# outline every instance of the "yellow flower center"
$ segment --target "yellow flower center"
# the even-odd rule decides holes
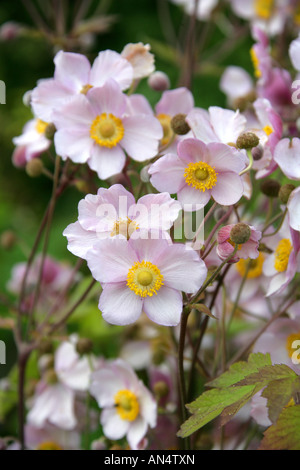
[[[257,259],[246,259],[248,260],[240,259],[235,265],[235,266],[237,270],[241,277],[245,276],[247,271],[247,279],[252,279],[257,278],[261,276],[263,270],[264,256],[261,252],[259,255]]]
[[[266,134],[267,136],[271,135],[274,131],[272,127],[268,125],[264,127],[263,130]]]
[[[214,168],[204,162],[198,162],[196,163],[189,163],[188,167],[185,170],[184,177],[187,184],[201,191],[205,192],[205,190],[210,189],[216,185],[217,179],[217,174]]]
[[[286,271],[288,265],[289,259],[290,254],[292,250],[292,245],[289,239],[282,239],[279,243],[276,249],[275,254],[275,260],[274,265],[275,269],[279,272],[283,272]]]
[[[46,442],[42,442],[36,449],[37,450],[63,450],[61,446],[60,446],[56,443],[52,441],[44,441]]]
[[[266,20],[270,19],[274,9],[274,0],[255,0],[254,5],[255,11],[257,15],[258,16]]]
[[[300,5],[297,5],[295,9],[294,17],[293,17],[294,19],[294,21],[299,27],[300,23]]]
[[[137,262],[132,266],[128,272],[127,279],[127,286],[138,295],[142,297],[150,296],[156,295],[158,291],[164,283],[163,280],[163,276],[160,272],[159,268],[155,265],[148,261],[144,261],[140,262]]]
[[[294,333],[288,336],[286,342],[286,349],[290,358],[292,358],[295,352],[299,349],[300,345],[300,330],[298,333]]]
[[[88,91],[92,88],[93,88],[93,86],[89,84],[87,84],[83,86],[80,92],[82,94],[86,95]]]
[[[171,121],[172,117],[169,115],[161,113],[156,116],[157,118],[160,122],[163,129],[163,137],[161,140],[161,145],[165,146],[169,144],[174,135],[174,133],[171,127]]]
[[[124,389],[126,390],[121,390],[114,396],[115,406],[119,415],[123,420],[134,421],[137,417],[139,413],[139,403],[137,397],[132,391]]]
[[[91,126],[90,130],[90,134],[91,138],[95,140],[98,145],[111,148],[117,145],[119,141],[123,138],[124,134],[124,128],[121,119],[117,117],[112,114],[103,113],[95,118]]]
[[[45,131],[48,125],[48,123],[44,121],[40,120],[42,119],[37,119],[35,127],[36,131],[40,134],[44,134]]]
[[[138,224],[134,221],[127,217],[127,219],[119,219],[119,220],[115,222],[113,230],[111,233],[111,236],[122,235],[127,238],[127,241],[129,239],[133,232],[137,230],[139,228]]]
[[[260,69],[259,66],[259,60],[255,51],[254,47],[253,46],[250,50],[250,56],[253,64],[254,70],[254,74],[256,78],[260,78],[262,74]]]

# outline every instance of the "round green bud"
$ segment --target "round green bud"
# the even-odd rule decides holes
[[[44,166],[42,161],[40,160],[41,159],[35,158],[27,162],[25,169],[28,176],[33,177],[33,178],[38,177],[42,174]]]
[[[159,381],[154,384],[153,389],[154,393],[158,399],[165,397],[169,392],[169,388],[165,381]]]
[[[53,123],[49,123],[46,128],[44,134],[47,139],[52,140],[56,131],[56,128],[54,124]]]
[[[241,222],[232,227],[232,228],[230,232],[230,240],[234,243],[238,245],[246,243],[250,238],[251,234],[251,230],[249,226],[249,225],[246,224]]]
[[[56,373],[54,369],[47,369],[43,375],[43,380],[48,384],[54,385],[55,384],[58,382],[58,378]]]
[[[279,182],[273,179],[270,179],[263,181],[260,187],[262,193],[268,197],[273,198],[277,198],[279,193],[280,187],[281,187]]]
[[[10,230],[5,230],[1,235],[0,241],[1,247],[2,247],[7,250],[12,249],[15,245],[17,241],[17,237],[15,233],[14,232]]]
[[[175,115],[171,120],[171,127],[174,133],[178,135],[183,135],[187,134],[190,130],[190,127],[186,121],[186,114],[178,113],[180,114]]]
[[[291,193],[295,188],[295,187],[293,184],[289,183],[287,183],[280,188],[278,196],[280,200],[283,204],[287,204],[288,201]]]
[[[255,147],[251,150],[252,156],[254,161],[259,161],[263,156],[264,151],[262,146],[261,145],[257,145],[259,146]]]
[[[238,149],[247,149],[245,150],[251,149],[258,146],[259,144],[259,139],[256,134],[255,134],[251,132],[245,132],[241,134],[240,135],[236,141],[236,145]]]
[[[50,354],[53,353],[53,349],[54,350],[52,341],[47,339],[45,339],[41,341],[38,347],[38,352],[39,350],[40,355],[46,354]]]
[[[93,347],[93,343],[90,339],[86,338],[80,338],[77,343],[76,346],[76,350],[80,356],[81,355],[88,354],[92,352]]]

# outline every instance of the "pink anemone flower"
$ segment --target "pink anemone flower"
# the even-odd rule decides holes
[[[151,239],[151,232],[147,239],[132,239],[126,240],[117,238],[104,240],[87,253],[88,265],[94,278],[102,284],[103,291],[99,301],[99,308],[102,312],[103,318],[110,324],[125,325],[135,322],[144,310],[150,320],[161,325],[174,326],[178,324],[180,320],[183,306],[182,291],[188,293],[196,293],[206,279],[207,271],[205,264],[199,257],[196,251],[181,244],[171,244],[165,239]]]

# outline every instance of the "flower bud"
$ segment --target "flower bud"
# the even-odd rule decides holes
[[[264,151],[262,146],[261,145],[257,145],[259,146],[255,147],[251,150],[252,156],[254,161],[259,161],[263,156]]]
[[[44,341],[43,339],[39,345],[38,350],[40,354],[40,355],[49,354],[53,353],[53,345],[52,341],[45,339]]]
[[[8,250],[14,247],[16,243],[17,239],[17,237],[15,233],[11,230],[6,230],[1,234],[0,243],[1,247],[7,250]]]
[[[237,148],[242,149],[247,149],[245,150],[251,149],[258,146],[259,144],[259,139],[256,134],[255,134],[251,132],[245,132],[241,134],[240,135],[237,140],[236,143]]]
[[[58,382],[58,378],[56,373],[54,369],[47,369],[43,375],[43,380],[48,384],[53,385],[57,383]]]
[[[289,183],[287,183],[280,188],[278,196],[280,200],[283,204],[287,204],[288,201],[291,193],[295,188],[295,187],[293,184]]]
[[[241,222],[233,226],[230,232],[230,238],[233,243],[238,245],[246,243],[249,239],[251,235],[251,231],[250,226],[246,224]]]
[[[148,172],[149,169],[151,165],[149,164],[142,168],[141,172],[140,173],[140,177],[142,182],[147,183],[150,181],[150,176]]]
[[[50,140],[52,140],[56,131],[56,127],[55,126],[53,123],[49,123],[46,128],[44,133],[46,138]]]
[[[29,90],[25,92],[22,99],[24,105],[28,107],[32,106],[31,105],[32,90]]]
[[[77,351],[79,355],[90,354],[88,353],[92,352],[93,347],[93,343],[90,339],[86,338],[80,338],[77,343],[76,346],[76,351]]]
[[[174,133],[178,135],[183,135],[187,134],[190,130],[190,126],[188,124],[185,119],[186,118],[186,114],[181,113],[174,115],[171,121],[171,127]]]
[[[165,91],[169,89],[170,87],[170,81],[167,75],[163,72],[159,71],[156,71],[150,75],[148,79],[148,83],[149,87],[156,91]]]
[[[169,388],[166,382],[162,381],[158,381],[154,384],[153,389],[154,393],[157,398],[160,399],[166,396],[169,392]]]
[[[277,198],[279,193],[280,187],[280,183],[277,181],[273,179],[270,179],[263,181],[260,187],[262,193],[268,197],[273,198]]]
[[[220,207],[215,210],[213,215],[216,222],[217,222],[226,214],[227,210],[225,208],[221,207]]]
[[[27,163],[25,168],[27,175],[33,178],[38,177],[42,174],[44,166],[42,161],[39,159],[38,158],[34,158],[28,162]]]

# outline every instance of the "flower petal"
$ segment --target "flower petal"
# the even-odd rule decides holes
[[[158,324],[166,326],[176,326],[180,321],[183,306],[182,301],[182,296],[181,292],[165,286],[162,286],[159,290],[157,294],[150,297],[146,297],[144,301],[144,305],[143,309],[149,319]]]
[[[133,323],[138,319],[142,312],[143,300],[140,296],[136,295],[132,290],[127,287],[126,282],[121,283],[107,284],[103,286],[103,291],[100,297],[99,304],[99,308],[102,312],[103,319],[111,324],[124,326]]]

